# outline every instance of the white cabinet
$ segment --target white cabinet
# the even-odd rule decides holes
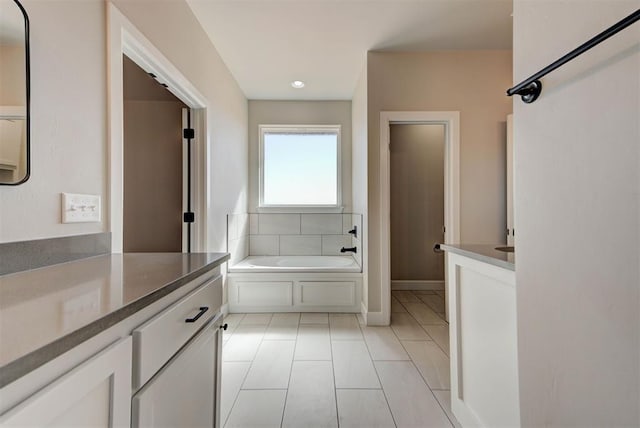
[[[451,410],[463,427],[520,427],[515,279],[515,272],[453,253],[447,252],[450,340],[451,376]]]
[[[132,341],[130,336],[113,344],[62,376],[4,414],[0,418],[0,427],[34,426],[61,427],[79,426],[86,427],[128,427],[130,423],[131,408],[130,399],[130,391],[132,359]]]
[[[220,326],[221,316],[211,321],[146,384],[132,399],[133,410],[132,427],[217,427],[216,419],[219,399],[219,384],[221,339]]]

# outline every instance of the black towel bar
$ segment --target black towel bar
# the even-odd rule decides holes
[[[640,8],[633,13],[610,27],[541,70],[515,86],[507,90],[507,95],[511,96],[516,94],[521,96],[522,101],[526,103],[532,103],[537,99],[542,90],[542,84],[539,79],[568,62],[634,23],[640,20]]]

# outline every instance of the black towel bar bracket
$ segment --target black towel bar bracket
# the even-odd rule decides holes
[[[640,8],[633,13],[602,32],[541,70],[515,86],[507,90],[507,96],[520,95],[523,102],[528,103],[534,102],[539,96],[542,90],[541,78],[605,40],[636,22],[640,19]]]

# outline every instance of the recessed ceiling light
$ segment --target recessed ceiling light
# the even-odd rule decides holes
[[[293,88],[299,89],[304,87],[305,85],[306,84],[302,81],[296,80],[290,83]]]

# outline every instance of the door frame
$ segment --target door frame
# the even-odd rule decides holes
[[[123,66],[122,55],[125,54],[144,70],[155,75],[158,82],[166,84],[168,90],[187,105],[191,109],[192,123],[195,133],[192,154],[192,211],[196,214],[192,230],[192,251],[207,251],[207,214],[209,187],[206,178],[207,156],[209,152],[207,133],[207,115],[208,103],[206,99],[195,87],[113,4],[109,2],[107,11],[108,47],[108,78],[109,112],[108,127],[108,164],[109,180],[108,189],[109,211],[109,228],[111,232],[112,253],[123,253],[123,210],[124,206],[123,127],[124,110],[123,87]]]
[[[445,232],[444,243],[458,243],[460,239],[460,212],[459,147],[460,143],[459,132],[460,113],[456,111],[380,111],[380,221],[379,225],[380,243],[380,256],[381,307],[380,320],[382,325],[390,325],[391,304],[390,227],[390,124],[439,124],[445,126],[444,209]]]

